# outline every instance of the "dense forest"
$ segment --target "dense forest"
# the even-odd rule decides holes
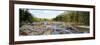
[[[36,22],[47,21],[51,21],[48,19],[42,18],[38,18],[34,16],[29,12],[28,13],[28,9],[19,9],[19,13],[20,15],[19,20],[20,18],[19,24],[20,22],[20,27],[25,24],[28,23]]]
[[[81,24],[89,26],[89,12],[83,11],[85,12],[81,11],[65,11],[65,12],[59,15],[55,18],[52,20],[56,21],[60,21],[72,23],[77,24]]]

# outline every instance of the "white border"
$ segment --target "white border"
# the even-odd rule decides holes
[[[14,26],[15,24],[14,29],[14,35],[15,39],[14,37],[15,41],[21,41],[34,40],[38,40],[51,39],[55,39],[68,38],[73,38],[86,37],[93,37],[93,9],[91,8],[86,8],[72,7],[66,7],[52,6],[48,6],[34,5],[25,5],[19,4],[15,4],[14,7]],[[19,8],[25,8],[38,9],[51,9],[64,10],[71,10],[75,11],[73,10],[78,11],[89,11],[90,13],[90,33],[84,34],[69,34],[55,35],[48,35],[34,36],[19,36]]]

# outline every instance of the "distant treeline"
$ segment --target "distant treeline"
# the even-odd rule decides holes
[[[65,11],[65,12],[59,15],[55,18],[52,20],[56,21],[60,21],[67,22],[71,23],[78,24],[88,25],[89,27],[89,17],[90,19],[89,15],[90,17],[89,12],[83,11]]]

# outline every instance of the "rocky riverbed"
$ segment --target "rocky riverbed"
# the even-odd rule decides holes
[[[78,29],[73,27],[73,26],[66,24],[63,22],[34,22],[30,24],[24,24],[24,25],[20,27],[20,35],[46,35],[59,34],[69,34],[78,33],[82,33],[84,32],[79,32],[79,30]]]

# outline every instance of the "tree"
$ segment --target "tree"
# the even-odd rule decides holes
[[[20,21],[19,19],[20,25],[21,26],[24,24],[28,23],[32,23],[33,16],[28,12],[28,9],[19,9],[19,17]]]

